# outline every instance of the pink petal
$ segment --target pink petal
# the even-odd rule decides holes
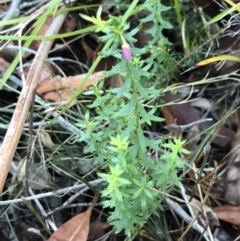
[[[122,49],[123,55],[126,60],[126,61],[130,61],[131,59],[131,50],[129,45],[125,43],[125,44],[122,45]]]

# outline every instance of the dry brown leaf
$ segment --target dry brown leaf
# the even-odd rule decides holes
[[[2,58],[0,56],[0,71],[3,72],[7,70],[10,64]]]
[[[146,32],[149,29],[153,27],[153,22],[145,22],[147,23],[143,23],[140,30],[137,35],[137,41],[136,45],[138,48],[142,48],[146,46],[152,39],[152,35]]]
[[[90,222],[90,218],[92,211],[93,208],[97,200],[97,197],[95,197],[92,203],[92,206],[86,211],[82,213],[77,215],[65,223],[56,230],[47,241],[86,241],[88,238]]]
[[[105,232],[104,231],[110,227],[110,224],[105,222],[102,222],[102,221],[98,219],[99,220],[94,221],[90,224],[90,228],[89,233],[88,240],[95,240],[99,238],[105,234]]]
[[[89,61],[92,61],[94,55],[94,51],[90,46],[85,40],[81,38],[80,40],[80,44],[84,49],[86,54]]]
[[[104,71],[109,71],[115,64],[115,58],[111,56],[106,57],[108,58],[102,58],[98,65],[97,66],[95,70],[95,72],[101,71],[106,70]],[[102,50],[104,48],[104,44],[102,42],[98,47],[94,53],[92,61],[92,63],[95,61],[99,54]]]
[[[183,98],[178,94],[173,95],[171,92],[167,92],[163,97],[163,99],[166,103],[170,103],[173,102],[177,104],[174,104],[166,106],[166,107],[171,114],[177,125],[185,125],[198,120],[201,119],[201,112],[200,112],[189,104],[190,103],[186,103],[178,104],[178,103],[183,101]],[[172,124],[174,123],[170,123],[168,124]]]
[[[240,206],[223,205],[225,206],[220,206],[213,208],[213,210],[217,215],[219,219],[230,223],[237,226],[240,226]]]
[[[123,79],[121,75],[119,74],[115,74],[113,75],[108,79],[107,86],[111,88],[119,88],[121,87],[123,83]],[[119,62],[119,60],[118,59],[114,59],[112,65],[114,66],[118,64]]]
[[[187,140],[186,146],[187,150],[191,151],[195,151],[197,148],[199,140],[200,142],[201,136],[197,135],[196,137],[196,133],[199,133],[199,129],[197,125],[192,126],[189,130],[189,131],[186,135],[185,139]]]
[[[202,115],[200,111],[191,106],[189,103],[184,103],[180,104],[176,103],[182,101],[182,100],[181,96],[177,94],[173,95],[171,92],[167,92],[163,97],[163,99],[166,103],[175,102],[176,104],[169,105],[165,107],[171,114],[177,125],[186,125],[201,119]],[[216,145],[220,147],[227,147],[232,139],[235,133],[231,130],[224,126],[219,126],[219,127],[214,134],[214,138],[212,142]],[[208,122],[203,122],[198,124],[199,130],[202,131],[206,130],[208,128],[214,124],[214,122],[212,121],[206,121]],[[175,123],[170,123],[173,124]]]
[[[38,33],[39,36],[44,36],[51,25],[54,19],[55,18],[51,16],[47,18],[45,22],[42,26]],[[42,41],[43,40],[34,40],[29,47],[29,48],[34,50],[38,50],[39,47]],[[27,52],[24,54],[24,58],[28,57],[31,53]],[[15,42],[15,45],[17,45],[17,41],[13,41]]]
[[[206,213],[207,219],[202,215],[198,215],[199,213],[199,209],[201,209],[203,208],[202,204],[203,203],[198,200],[187,195],[188,198],[191,204],[192,210],[195,216],[199,216],[198,217],[199,224],[203,227],[207,227],[209,225],[212,232],[214,231],[214,235],[216,235],[214,240],[223,241],[227,241],[232,240],[227,232],[224,230],[219,221],[219,219],[217,215],[212,208],[206,205],[204,205],[204,208]],[[217,229],[215,228],[218,227]]]
[[[82,82],[86,75],[87,74],[81,74],[81,75],[66,77],[68,78],[61,78],[60,76],[56,76],[50,80],[46,80],[39,84],[36,90],[37,95],[38,94],[43,95],[44,99],[48,100],[59,101],[64,100],[66,101],[70,99],[74,90],[76,90],[78,87]],[[82,89],[82,91],[86,91],[87,90],[94,84],[103,79],[104,79],[104,75],[102,71],[101,71],[91,75],[85,84]]]
[[[236,205],[240,205],[240,155],[239,148],[240,146],[240,127],[232,141],[231,146],[231,154],[228,159],[228,161],[230,164],[228,168],[226,179],[225,198],[225,199],[228,203]]]
[[[168,107],[167,106],[163,106],[162,108],[161,106],[161,109],[163,113],[166,124],[166,125],[170,125],[174,123],[175,123],[175,119],[171,113]]]
[[[203,11],[208,15],[212,17],[216,16],[219,13],[220,9],[219,5],[213,0],[194,0],[195,4],[199,7],[202,7]]]
[[[109,70],[119,62],[117,59],[112,57],[113,56],[109,56],[106,58],[101,59],[95,70],[95,72],[107,70],[107,71]],[[81,41],[82,45],[84,48],[89,60],[93,63],[95,61],[99,54],[102,50],[104,46],[103,42],[102,44],[101,42],[98,47],[94,52],[92,49],[85,41]],[[121,87],[122,85],[122,76],[118,74],[112,76],[111,77],[106,79],[107,85],[109,87],[114,87],[112,88]]]
[[[60,30],[59,33],[64,33],[73,31],[76,25],[76,18],[72,18],[69,16],[65,21]],[[49,27],[52,23],[54,19],[54,17],[53,16],[49,16],[45,22],[42,26],[38,33],[39,36],[44,36],[46,33]],[[39,47],[42,40],[35,40],[34,42],[33,40],[29,48],[35,50],[37,50]],[[24,58],[28,57],[31,53],[27,52],[24,54]],[[15,41],[16,44],[14,45],[17,45],[17,42]]]
[[[70,100],[72,95],[73,91],[69,91],[69,92],[65,90],[61,90],[57,92],[55,91],[48,92],[42,95],[43,99],[48,100],[54,101],[56,102],[60,102]]]
[[[51,79],[53,75],[52,76],[52,72],[54,72],[50,65],[48,64],[44,64],[43,68],[42,69],[41,75],[38,81],[38,85],[42,85],[40,84],[46,80]],[[26,67],[25,66],[24,71],[25,76],[27,76],[29,72],[30,68],[31,67]]]
[[[88,210],[82,213],[77,215],[61,226],[59,227],[57,231],[52,234],[48,241],[83,241],[87,240],[89,231],[89,219],[91,214],[91,210],[89,208]]]
[[[113,88],[120,88],[122,86],[123,82],[122,76],[119,74],[114,74],[116,75],[112,75],[110,78],[109,82],[109,86]]]
[[[0,5],[1,3],[0,8],[0,14],[6,13],[9,9],[10,8],[10,4],[6,4],[9,2],[11,2],[11,0],[0,0]]]
[[[209,225],[212,227],[216,226],[219,227],[220,225],[219,221],[217,216],[212,209],[212,208],[206,205],[204,205],[204,207],[206,214],[208,218],[208,221],[210,221]],[[192,205],[191,206],[194,216],[197,216],[199,212],[203,207],[201,202],[199,200],[188,195],[186,195]],[[207,221],[204,216],[199,215],[198,219],[200,224],[204,227],[207,225]]]
[[[59,32],[60,34],[72,32],[76,27],[77,23],[77,18],[72,15],[69,14],[63,24]]]

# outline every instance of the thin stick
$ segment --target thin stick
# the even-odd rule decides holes
[[[47,58],[49,52],[54,40],[46,40],[42,41],[29,72],[27,77],[26,82],[20,94],[18,102],[5,137],[3,142],[0,148],[0,168],[1,172],[0,179],[0,193],[1,195],[4,186],[7,175],[19,141],[31,104],[35,95],[35,90],[39,79],[41,75],[44,63],[43,60]],[[52,23],[47,32],[46,35],[53,35],[57,33],[62,25],[66,17],[66,14],[62,14],[57,16]]]
[[[27,201],[44,198],[52,196],[66,195],[68,193],[72,191],[77,191],[80,189],[85,189],[88,187],[87,184],[82,183],[80,184],[74,185],[70,187],[65,188],[58,190],[50,192],[43,193],[37,194],[34,196],[23,197],[18,199],[8,200],[4,201],[0,201],[0,206],[7,205],[9,205],[23,202],[23,198]],[[95,186],[96,186],[104,182],[104,179],[97,179],[93,181],[90,181],[89,183],[90,185]],[[81,193],[83,192],[81,191],[80,191]]]
[[[11,4],[10,8],[2,20],[2,21],[6,21],[11,19],[16,18],[18,17],[20,13],[19,8],[21,1],[22,0],[13,0]],[[4,29],[5,26],[0,26],[0,32],[3,28]]]
[[[174,129],[179,130],[183,132],[185,129],[190,128],[195,125],[208,121],[213,121],[213,119],[211,118],[205,118],[207,119],[203,119],[195,121],[185,125],[180,125],[172,124],[165,126],[166,129],[170,129],[170,130]]]

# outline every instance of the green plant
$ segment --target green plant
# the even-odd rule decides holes
[[[141,55],[151,50],[150,46],[154,46],[160,42],[165,46],[170,44],[161,32],[165,28],[169,28],[170,24],[161,17],[161,12],[168,9],[158,1],[146,0],[141,6],[137,6],[138,0],[133,0],[126,13],[121,17],[110,16],[106,21],[101,19],[101,8],[99,8],[96,18],[82,15],[82,17],[96,25],[96,30],[105,34],[100,39],[108,44],[109,48],[100,54],[104,57],[113,56],[119,59],[119,63],[106,73],[106,77],[116,74],[121,74],[124,84],[119,88],[109,89],[103,94],[103,83],[94,86],[86,95],[95,95],[95,99],[86,112],[84,120],[80,120],[76,125],[86,132],[79,137],[79,141],[89,139],[89,144],[85,149],[85,153],[95,153],[95,164],[104,164],[103,169],[109,171],[98,175],[106,180],[106,185],[102,193],[104,207],[111,208],[109,220],[116,228],[116,232],[124,231],[130,238],[136,231],[136,226],[142,227],[151,213],[156,212],[157,207],[161,207],[158,193],[152,189],[157,188],[166,193],[168,185],[178,185],[179,181],[177,174],[178,168],[184,168],[185,162],[182,154],[190,153],[183,148],[184,141],[177,137],[161,138],[152,138],[144,133],[144,127],[154,122],[161,122],[165,120],[155,115],[158,106],[154,101],[164,92],[163,88],[157,90],[155,86],[146,87],[142,85],[156,74],[152,72],[159,63],[157,54],[153,54],[145,61],[141,59]],[[153,21],[153,27],[147,31],[153,36],[150,44],[142,49],[132,47],[135,40],[133,36],[138,32],[140,26],[128,32],[129,26],[127,19],[134,12],[143,10],[148,10],[150,14],[144,21]],[[162,49],[156,48],[159,54],[162,54]],[[91,114],[91,109],[95,109],[95,114]],[[118,49],[122,44],[122,50]]]

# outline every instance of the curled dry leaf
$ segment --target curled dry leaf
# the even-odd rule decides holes
[[[54,148],[54,144],[50,135],[45,131],[39,131],[38,134],[38,138],[39,142],[44,144],[47,148],[52,149]]]
[[[39,84],[36,90],[37,94],[39,94],[43,96],[45,100],[51,100],[56,101],[56,102],[65,100],[66,101],[70,99],[74,90],[76,90],[85,78],[86,74],[81,74],[81,75],[66,77],[68,78],[63,78],[59,76],[55,76],[55,77],[49,80],[46,80]],[[102,71],[94,73],[90,76],[85,84],[82,88],[82,92],[87,90],[94,84],[103,79],[104,79],[104,75]]]
[[[206,98],[199,98],[195,100],[194,99],[191,103],[191,106],[203,109],[204,110],[208,110],[206,111],[212,110],[214,109],[214,105],[213,101]]]

